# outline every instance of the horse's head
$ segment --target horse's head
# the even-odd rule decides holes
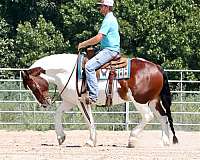
[[[40,67],[36,67],[28,70],[23,70],[22,73],[22,77],[24,86],[26,89],[30,89],[40,104],[44,107],[46,107],[51,104],[51,100],[48,94],[48,88],[49,86],[47,80],[46,80],[40,76],[41,73],[45,73],[45,70]]]

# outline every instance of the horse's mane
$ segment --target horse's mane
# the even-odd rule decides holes
[[[48,56],[42,57],[44,58],[39,59],[33,63],[33,65],[29,68],[40,67],[41,67],[46,70],[49,69],[57,69],[62,68],[71,67],[75,64],[77,57],[77,55],[75,54],[68,54],[64,53],[62,54],[56,54]]]

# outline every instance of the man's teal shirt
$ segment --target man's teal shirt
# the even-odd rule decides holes
[[[102,23],[102,25],[99,31],[100,34],[101,32],[104,36],[101,42],[101,47],[102,49],[106,48],[111,50],[113,51],[120,52],[120,43],[119,28],[118,23],[116,18],[113,14],[113,12],[109,12],[105,17]]]

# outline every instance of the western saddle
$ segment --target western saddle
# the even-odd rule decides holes
[[[103,65],[98,69],[96,71],[96,75],[98,80],[100,77],[100,69],[109,69],[109,73],[107,83],[105,90],[106,95],[106,99],[105,106],[112,106],[113,88],[113,81],[116,77],[116,69],[125,67],[127,64],[127,58],[122,57],[119,55],[118,54],[115,58]],[[86,53],[84,57],[83,64],[82,63],[83,74],[85,74],[85,72],[84,70],[86,62],[93,57],[94,57],[96,52],[95,53],[94,48],[87,48]],[[83,80],[81,89],[82,88],[86,88],[82,90],[87,90],[87,87],[86,80]],[[84,78],[87,78],[85,77],[87,76],[83,75]]]

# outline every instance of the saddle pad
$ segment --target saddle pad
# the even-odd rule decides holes
[[[129,79],[130,77],[130,60],[128,57],[127,62],[127,66],[126,66],[122,68],[116,69],[116,78],[114,78],[118,80],[123,79]],[[108,74],[109,76],[110,69],[101,69],[100,67],[99,72],[100,75],[98,79],[101,80],[107,80],[108,78]],[[80,55],[78,61],[78,79],[82,79],[82,67],[84,55]]]

